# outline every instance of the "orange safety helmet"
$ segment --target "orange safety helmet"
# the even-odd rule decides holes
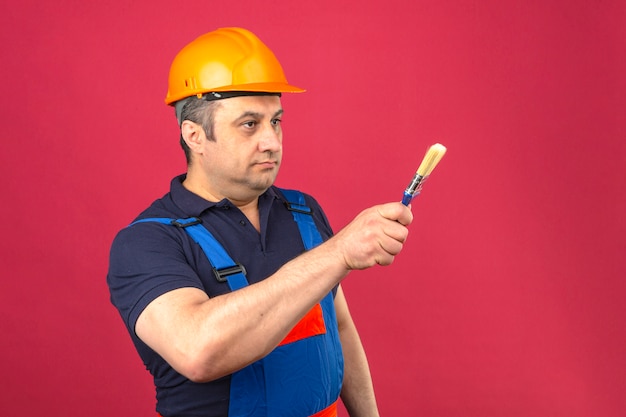
[[[222,28],[200,36],[183,48],[175,57],[170,68],[168,88],[165,103],[171,105],[182,99],[196,95],[199,97],[208,92],[264,92],[271,93],[294,92],[303,92],[304,90],[288,83],[281,66],[274,54],[258,37],[248,30],[237,28]]]

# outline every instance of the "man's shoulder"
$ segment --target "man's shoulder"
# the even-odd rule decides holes
[[[187,217],[174,203],[171,197],[171,193],[167,193],[166,195],[154,201],[133,220],[133,222],[148,218],[168,218],[175,219]]]
[[[290,197],[289,192],[296,192],[301,194],[304,198],[307,204],[312,206],[319,207],[320,205],[316,199],[312,195],[305,191],[297,189],[286,187],[272,186],[272,190],[283,200],[288,200]]]
[[[178,219],[187,217],[176,206],[172,200],[169,192],[162,197],[155,200],[145,209],[130,222],[119,230],[114,240],[113,245],[121,245],[127,248],[130,246],[144,245],[147,241],[154,239],[159,235],[163,238],[165,234],[171,237],[176,235],[175,229],[157,221],[146,221],[146,219]]]
[[[183,189],[182,183],[184,179],[184,175],[180,175],[172,179],[170,185],[170,190],[161,197],[155,200],[133,220],[135,221],[147,218],[169,218],[176,219],[189,217],[180,206],[181,204],[176,203],[176,199],[184,199],[186,191]]]
[[[332,235],[332,228],[324,211],[322,207],[315,197],[308,193],[304,191],[295,189],[291,189],[286,187],[279,187],[273,186],[274,189],[281,199],[287,200],[287,197],[283,191],[296,191],[302,194],[304,198],[304,202],[307,207],[311,210],[311,214],[316,221],[316,223],[322,230],[326,232],[328,236]],[[294,201],[289,201],[292,203]]]

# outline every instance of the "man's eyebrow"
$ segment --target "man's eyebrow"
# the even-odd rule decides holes
[[[238,121],[245,118],[251,117],[257,119],[262,119],[265,115],[262,113],[251,111],[246,111],[235,120]],[[272,119],[273,119],[283,114],[284,110],[282,109],[277,110],[272,117]]]

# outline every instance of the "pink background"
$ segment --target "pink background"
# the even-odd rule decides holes
[[[343,284],[369,356],[382,416],[622,416],[626,407],[625,254],[626,72],[626,4],[622,1],[257,1],[22,1],[0,5],[2,126],[0,294],[0,416],[152,416],[154,408],[154,389],[109,299],[105,279],[109,246],[114,234],[150,202],[168,191],[169,179],[185,169],[172,110],[164,105],[168,67],[177,50],[198,35],[221,26],[241,26],[253,30],[272,48],[284,66],[288,79],[309,92],[284,97],[285,161],[277,184],[304,190],[319,198],[336,230],[369,205],[399,199],[428,146],[439,141],[450,149],[414,204],[415,221],[405,249],[392,266],[353,273]]]

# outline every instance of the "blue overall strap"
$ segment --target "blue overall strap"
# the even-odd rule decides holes
[[[212,266],[215,275],[218,281],[222,282],[226,281],[232,291],[242,288],[248,285],[245,268],[241,264],[234,262],[222,246],[217,240],[201,223],[200,219],[194,217],[185,219],[151,218],[140,219],[131,224],[146,222],[157,222],[163,224],[176,226],[184,229],[192,239],[200,245]]]
[[[299,228],[302,240],[307,251],[317,246],[323,242],[323,240],[314,222],[312,215],[312,209],[307,206],[302,192],[295,190],[280,189],[287,201],[287,208],[291,211],[295,221]]]

